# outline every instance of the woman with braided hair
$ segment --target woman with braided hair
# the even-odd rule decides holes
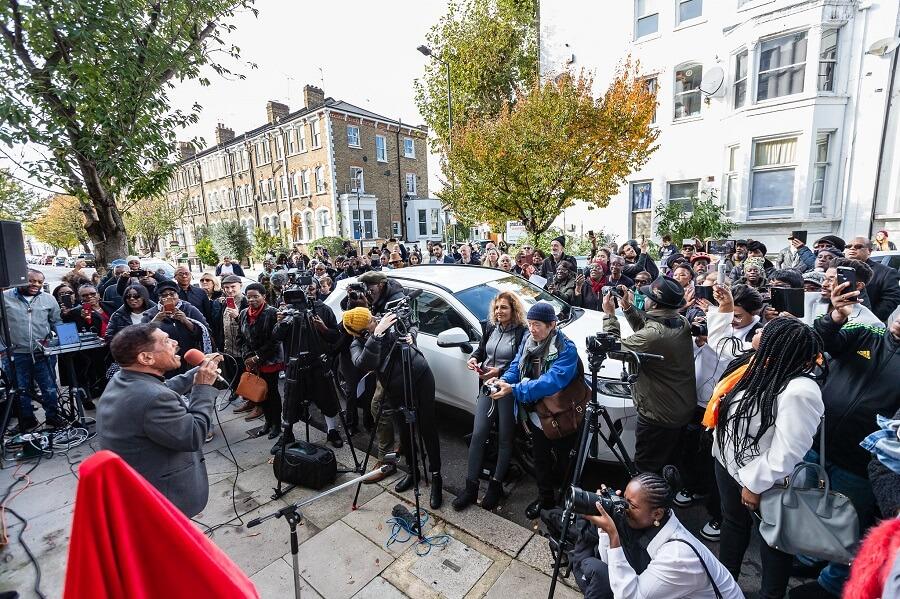
[[[576,581],[587,599],[672,599],[689,597],[693,599],[743,599],[743,595],[734,578],[712,553],[681,524],[673,511],[674,499],[680,486],[678,470],[672,466],[664,466],[661,475],[645,471],[631,479],[622,494],[627,507],[623,510],[605,511],[600,503],[596,504],[597,515],[585,516],[585,520],[597,527],[584,526],[571,559]]]
[[[752,345],[755,352],[739,356],[724,373],[713,394],[703,423],[715,425],[713,448],[716,479],[721,498],[722,513],[720,560],[737,580],[754,523],[753,513],[759,508],[761,494],[789,475],[810,448],[824,409],[818,378],[815,374],[822,359],[823,345],[818,333],[793,317],[777,317],[754,335]],[[775,599],[783,597],[790,576],[792,556],[761,543],[762,586],[759,597]]]

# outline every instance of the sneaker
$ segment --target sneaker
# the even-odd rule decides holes
[[[327,439],[329,443],[335,448],[339,448],[343,447],[344,443],[339,433],[336,429],[330,429],[327,434]]]
[[[207,434],[205,438],[205,443],[208,443],[214,438],[215,434],[214,430],[210,429]]]
[[[675,498],[673,502],[677,507],[685,508],[690,506],[693,502],[693,494],[687,491],[683,490],[677,493]]]
[[[714,520],[709,520],[702,528],[700,532],[701,537],[711,542],[719,542],[721,533],[720,530],[720,523]]]

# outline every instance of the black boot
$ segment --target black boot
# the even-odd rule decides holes
[[[553,499],[551,498],[542,497],[529,504],[526,508],[525,513],[527,518],[531,520],[535,520],[539,518],[542,510],[552,509],[555,505]]]
[[[403,477],[395,486],[394,490],[399,493],[405,492],[410,489],[414,486],[414,475],[411,471]]]
[[[476,480],[468,480],[467,478],[464,491],[452,502],[452,506],[455,511],[461,511],[476,501],[479,488],[479,482]]]
[[[295,439],[292,431],[292,427],[288,426],[285,426],[285,430],[281,435],[278,440],[273,446],[270,451],[270,455],[276,455],[281,451],[282,445],[289,445],[295,441]],[[278,431],[277,427],[275,430]]]
[[[442,478],[440,473],[438,472],[432,474],[432,479],[430,499],[430,507],[433,509],[439,509],[441,506],[443,501],[442,490]]]
[[[502,486],[499,480],[492,478],[489,481],[488,488],[484,497],[482,500],[481,507],[486,510],[492,510],[496,508],[502,495]]]

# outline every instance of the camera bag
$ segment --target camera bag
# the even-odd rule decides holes
[[[590,391],[584,380],[584,368],[579,358],[575,377],[565,388],[537,402],[535,409],[540,419],[544,435],[551,440],[563,438],[578,431],[584,417],[585,408],[590,396]]]
[[[273,464],[274,474],[277,480],[287,483],[315,489],[322,489],[335,481],[337,474],[337,464],[335,456],[331,449],[303,441],[299,439],[285,447],[282,455],[282,451],[277,451]]]

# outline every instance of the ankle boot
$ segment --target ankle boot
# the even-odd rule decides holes
[[[499,480],[492,478],[489,481],[488,488],[482,500],[481,507],[486,510],[492,510],[496,508],[502,495],[502,486]]]
[[[452,502],[452,506],[455,511],[461,511],[476,501],[479,488],[479,484],[478,480],[468,480],[467,478],[464,491]]]
[[[441,507],[443,499],[442,492],[442,478],[440,473],[438,472],[432,474],[432,479],[430,499],[430,507],[433,509],[438,509]]]
[[[413,473],[407,473],[395,486],[395,491],[399,493],[405,492],[413,487],[415,481]]]

